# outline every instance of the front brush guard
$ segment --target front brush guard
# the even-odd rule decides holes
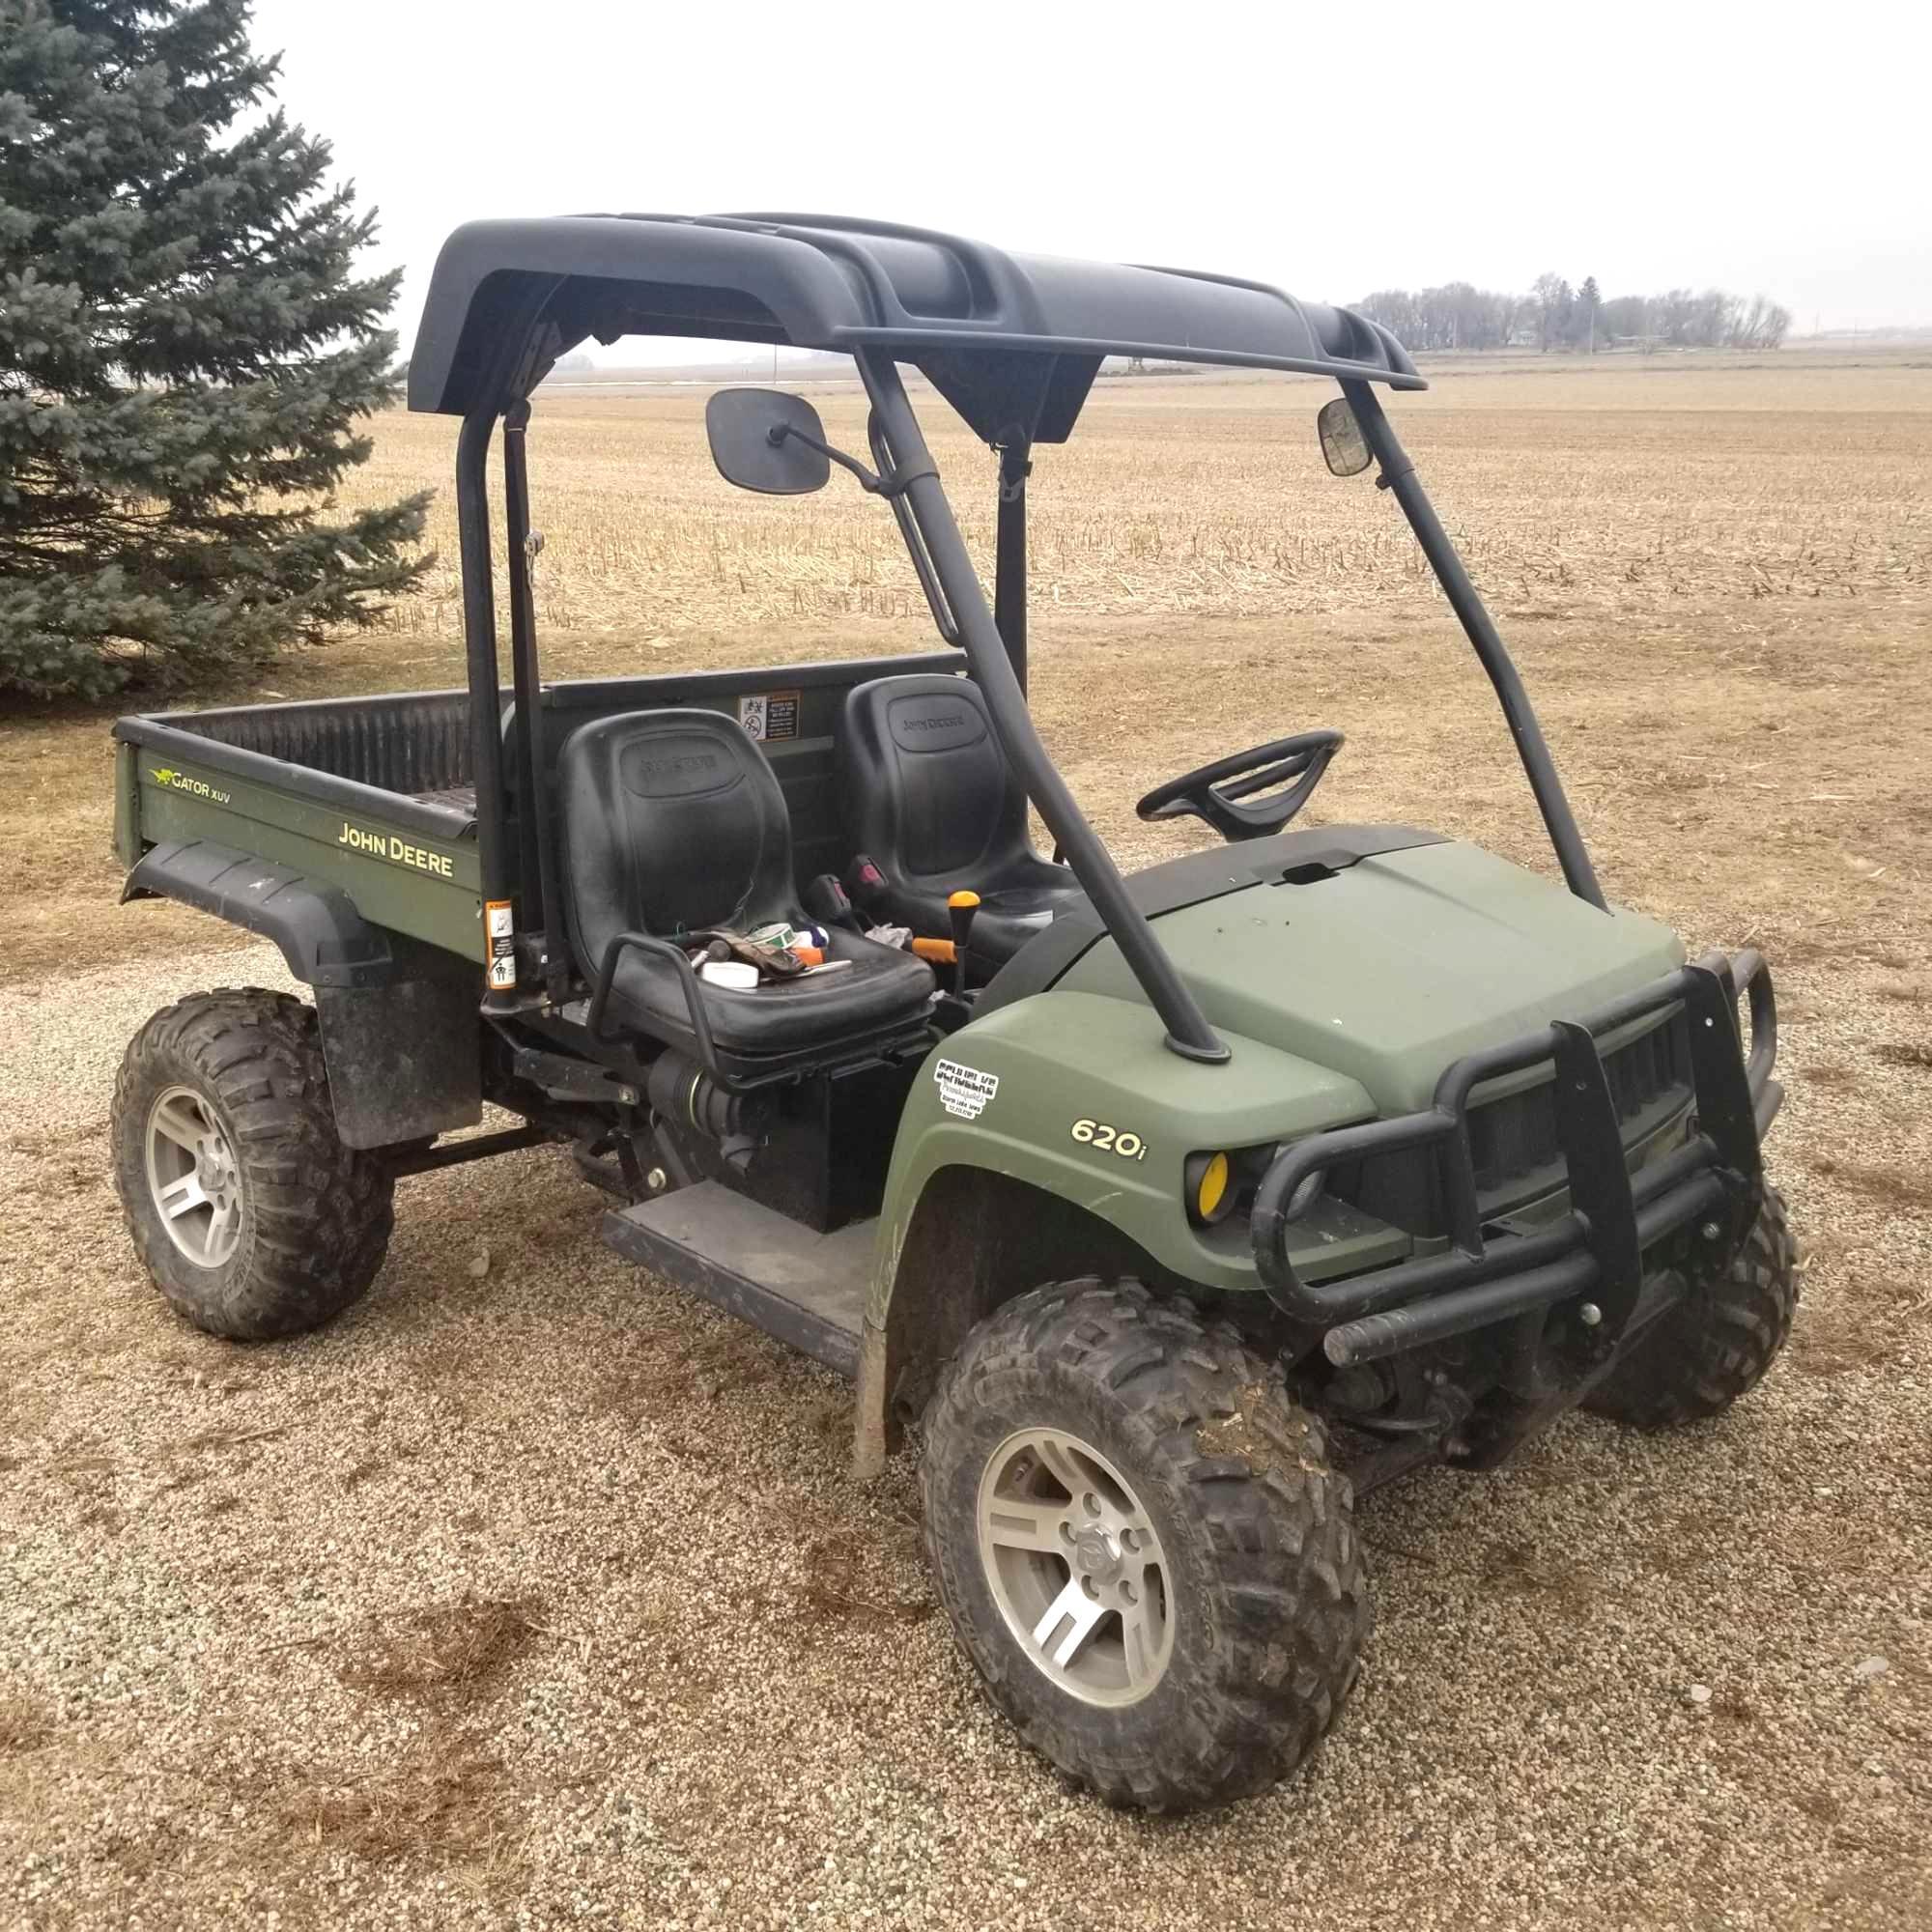
[[[1767,966],[1755,949],[1729,955],[1715,952],[1579,1020],[1562,1020],[1503,1045],[1466,1056],[1444,1070],[1429,1108],[1412,1114],[1310,1135],[1282,1150],[1257,1188],[1250,1230],[1258,1272],[1272,1301],[1292,1319],[1325,1329],[1324,1353],[1337,1366],[1372,1360],[1588,1293],[1602,1315],[1594,1339],[1600,1355],[1614,1348],[1638,1302],[1646,1249],[1693,1222],[1716,1227],[1716,1237],[1735,1247],[1755,1217],[1764,1188],[1760,1143],[1783,1097],[1773,1072],[1776,1044],[1775,993]],[[1432,1150],[1452,1240],[1448,1251],[1337,1281],[1304,1283],[1287,1254],[1294,1218],[1290,1206],[1311,1178],[1338,1165],[1419,1147]],[[1526,1234],[1487,1231],[1476,1186],[1469,1132],[1469,1095],[1479,1084],[1551,1063],[1558,1141],[1568,1171],[1570,1209],[1548,1226]],[[1599,1037],[1678,1005],[1687,1014],[1695,1111],[1689,1140],[1633,1176],[1600,1052]],[[1751,1018],[1751,1051],[1745,1055],[1736,1002],[1747,992]]]

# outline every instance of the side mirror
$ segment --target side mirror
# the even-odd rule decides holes
[[[755,388],[729,388],[713,393],[706,406],[707,434],[714,463],[724,479],[738,487],[763,494],[783,495],[809,494],[824,487],[830,478],[830,461],[825,451],[821,419],[810,401],[781,391]]]
[[[1323,406],[1318,414],[1318,432],[1322,454],[1329,469],[1335,476],[1351,476],[1365,470],[1374,459],[1347,397],[1337,397]]]

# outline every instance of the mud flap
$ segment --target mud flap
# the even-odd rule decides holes
[[[357,1149],[381,1148],[474,1124],[481,1120],[480,968],[392,934],[397,977],[385,984],[362,987],[317,986],[316,998],[337,1130],[345,1144]]]

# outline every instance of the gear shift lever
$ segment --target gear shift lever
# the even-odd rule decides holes
[[[977,893],[962,890],[951,894],[948,900],[953,952],[953,992],[956,997],[964,998],[967,982],[967,962],[969,934],[980,902]]]

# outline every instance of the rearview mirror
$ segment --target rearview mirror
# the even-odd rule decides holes
[[[755,388],[729,388],[713,393],[706,406],[706,426],[711,452],[719,473],[735,486],[763,494],[785,495],[808,494],[825,486],[831,473],[820,418],[810,401],[781,391]]]
[[[1370,467],[1373,457],[1347,397],[1337,397],[1323,406],[1318,414],[1318,430],[1321,450],[1328,469],[1337,476],[1351,476]]]

